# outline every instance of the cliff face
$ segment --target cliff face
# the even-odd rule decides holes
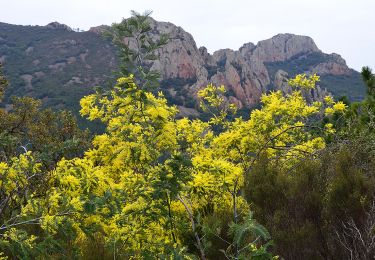
[[[158,52],[160,59],[154,63],[153,68],[161,72],[164,82],[163,86],[174,94],[176,87],[185,89],[193,98],[198,90],[210,82],[220,85],[224,84],[228,91],[229,99],[240,107],[250,107],[256,105],[259,101],[261,94],[270,89],[286,89],[285,84],[280,85],[280,72],[277,77],[278,69],[285,70],[282,74],[285,78],[296,75],[283,64],[296,59],[305,60],[308,66],[302,66],[296,73],[316,73],[323,76],[328,75],[339,77],[351,77],[357,73],[350,69],[339,55],[335,54],[330,55],[322,53],[310,37],[290,34],[279,34],[269,39],[257,43],[259,44],[246,43],[238,50],[225,49],[209,54],[204,46],[198,49],[192,36],[181,28],[169,23],[159,22],[152,20],[152,37],[156,38],[161,34],[169,34],[170,42]],[[314,97],[322,96],[325,92],[320,88],[310,95]],[[279,68],[274,71],[268,68],[270,64],[280,64]],[[361,88],[361,83],[357,81],[357,86],[352,87]],[[359,88],[359,92],[364,90]],[[185,98],[181,96],[180,100]]]
[[[285,82],[289,76],[293,76],[298,73],[316,73],[322,76],[321,88],[309,94],[311,98],[318,98],[324,94],[324,88],[337,96],[346,95],[353,100],[357,100],[364,96],[365,90],[358,73],[348,67],[343,59],[338,54],[323,54],[310,37],[288,34],[280,34],[256,44],[246,43],[238,50],[223,49],[210,54],[205,47],[197,47],[193,37],[181,28],[171,23],[159,22],[151,19],[152,30],[150,36],[157,39],[162,34],[169,34],[169,43],[158,51],[159,59],[152,64],[153,68],[160,71],[162,77],[161,86],[170,102],[179,105],[186,115],[197,115],[196,92],[211,82],[218,85],[224,84],[227,89],[227,97],[229,101],[235,103],[240,107],[252,107],[258,103],[262,93],[272,89],[280,89],[286,92],[290,91]],[[78,111],[78,99],[91,92],[94,85],[105,85],[114,75],[110,72],[117,69],[116,49],[100,35],[107,26],[92,27],[89,32],[75,32],[65,25],[55,22],[45,26],[19,26],[0,23],[0,61],[5,62],[5,71],[11,82],[7,95],[28,95],[43,99],[47,105],[65,107]]]

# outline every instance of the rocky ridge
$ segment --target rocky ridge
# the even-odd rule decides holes
[[[169,42],[158,51],[159,59],[152,64],[153,69],[160,71],[162,77],[161,86],[170,102],[179,106],[185,115],[197,115],[198,104],[196,100],[196,92],[211,82],[217,85],[225,85],[227,89],[227,99],[241,108],[250,108],[258,104],[261,94],[270,90],[280,89],[287,93],[291,90],[286,83],[288,77],[298,73],[316,73],[322,76],[321,88],[308,95],[311,99],[319,99],[328,91],[337,96],[346,95],[356,101],[364,95],[365,91],[358,72],[350,69],[339,54],[324,54],[310,37],[290,34],[279,34],[269,39],[255,43],[246,43],[239,50],[223,49],[210,54],[205,47],[198,48],[192,35],[172,23],[150,20],[152,29],[150,36],[156,39],[162,34],[169,34]],[[78,104],[78,99],[92,91],[94,85],[105,85],[113,76],[110,70],[116,70],[116,50],[100,35],[109,27],[104,25],[95,27],[86,32],[76,32],[65,25],[55,22],[45,26],[18,26],[0,23],[0,58],[11,81],[10,94],[20,95],[25,94],[48,100],[48,105],[70,108],[71,104]],[[73,110],[77,110],[78,105],[74,105]]]
[[[241,107],[250,107],[256,105],[259,101],[261,94],[272,88],[281,89],[287,92],[289,87],[280,83],[280,77],[288,78],[288,73],[279,70],[272,76],[266,66],[267,63],[284,62],[298,56],[314,53],[323,54],[310,37],[290,34],[279,34],[269,39],[261,41],[256,44],[246,43],[238,50],[225,49],[209,54],[204,46],[198,49],[192,36],[181,28],[169,23],[152,21],[153,32],[154,38],[161,34],[169,34],[170,42],[160,50],[158,54],[160,58],[154,65],[154,69],[161,71],[164,80],[178,78],[187,83],[183,87],[187,88],[192,95],[210,82],[219,85],[224,84],[231,95],[230,100]],[[316,73],[320,75],[350,75],[352,71],[338,54],[327,55],[325,61],[310,66],[306,73]],[[314,97],[323,95],[322,91],[318,88]]]

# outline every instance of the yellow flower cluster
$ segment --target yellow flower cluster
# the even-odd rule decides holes
[[[289,80],[288,83],[290,86],[295,87],[299,87],[303,89],[314,89],[316,85],[316,83],[320,81],[320,77],[315,74],[311,75],[307,77],[306,74],[299,74],[294,78]]]
[[[232,122],[226,119],[227,112],[235,107],[225,104],[224,86],[217,87],[211,84],[198,93],[207,109],[218,111],[213,120],[226,122],[221,132],[215,132],[211,121],[191,120],[186,118],[176,119],[177,109],[169,105],[162,94],[156,96],[141,89],[131,76],[118,79],[117,84],[108,96],[97,93],[81,99],[81,114],[92,120],[100,119],[107,125],[106,133],[94,137],[91,148],[83,157],[60,161],[56,169],[50,172],[49,185],[46,198],[33,197],[22,210],[26,214],[40,214],[41,227],[50,234],[56,234],[60,226],[69,224],[77,234],[75,243],[80,243],[87,238],[84,230],[95,230],[105,237],[105,243],[120,244],[123,255],[130,255],[141,258],[141,252],[146,252],[154,258],[162,258],[168,248],[176,248],[182,243],[187,226],[192,228],[198,212],[213,211],[218,214],[225,214],[229,211],[247,212],[251,207],[240,194],[246,175],[251,174],[252,168],[263,155],[276,161],[285,168],[291,167],[299,159],[324,147],[325,143],[322,137],[309,131],[311,119],[324,113],[328,115],[345,111],[346,107],[342,102],[334,102],[330,96],[324,99],[324,106],[321,102],[307,103],[300,91],[294,91],[288,96],[277,90],[261,97],[262,107],[252,111],[248,120],[238,118]],[[4,194],[9,194],[19,185],[27,185],[27,177],[38,172],[38,164],[32,161],[30,153],[13,159],[12,163],[0,163],[0,188]],[[320,77],[316,76],[299,75],[289,81],[290,85],[308,89],[314,88]],[[326,132],[334,133],[333,124],[325,124]],[[256,245],[252,245],[250,250],[257,251]],[[207,221],[203,216],[199,221]],[[35,240],[30,238],[30,245]]]

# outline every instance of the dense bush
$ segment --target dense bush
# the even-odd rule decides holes
[[[312,157],[304,159],[288,171],[284,171],[265,158],[261,162],[248,177],[245,189],[247,201],[252,205],[257,219],[266,226],[272,235],[275,243],[274,252],[288,259],[345,259],[350,256],[350,252],[341,244],[339,235],[343,233],[345,223],[354,222],[360,230],[365,229],[365,221],[372,204],[375,200],[375,188],[374,139],[369,139],[369,136],[361,136],[346,140],[338,141]]]

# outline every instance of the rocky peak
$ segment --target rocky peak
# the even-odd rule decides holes
[[[339,55],[334,53],[332,54],[322,54],[326,57],[326,61],[320,63],[310,68],[310,71],[319,75],[328,75],[326,74],[335,75],[350,75],[353,71],[347,66],[346,61]]]
[[[200,47],[199,50],[201,56],[206,64],[212,64],[212,56],[208,53],[207,48],[203,46],[204,47]]]
[[[257,45],[252,44],[254,43],[248,42],[250,43],[246,43],[241,46],[239,50],[241,53],[245,53],[252,52],[256,46]]]
[[[256,45],[250,42],[245,44],[238,50],[222,49],[210,54],[204,46],[198,49],[192,36],[181,28],[167,22],[160,22],[150,19],[152,30],[150,36],[156,40],[162,34],[168,34],[169,38],[168,44],[158,51],[159,59],[154,62],[153,69],[160,71],[166,89],[179,88],[186,89],[191,95],[195,96],[198,90],[210,82],[219,85],[224,84],[231,95],[228,99],[240,106],[252,106],[258,103],[262,93],[268,90],[270,84],[274,84],[275,74],[270,75],[265,64],[276,62],[284,62],[296,57],[316,53],[322,53],[310,37],[291,34],[279,34],[269,39],[261,41]],[[339,55],[328,55],[324,54],[326,58],[323,63],[316,64],[308,71],[324,74],[342,75],[348,73],[348,68]],[[278,85],[285,75],[280,73],[276,80]],[[285,83],[282,88],[286,88]]]
[[[284,61],[291,58],[296,55],[315,52],[321,52],[316,45],[312,38],[305,36],[290,34],[279,34],[271,38],[258,42],[255,48],[251,55],[264,62],[269,62]]]
[[[154,62],[153,69],[160,71],[164,80],[174,78],[183,79],[187,82],[195,82],[200,78],[204,78],[208,75],[202,75],[203,72],[199,69],[204,66],[204,60],[199,49],[197,47],[192,35],[183,30],[182,28],[167,22],[158,22],[153,19],[150,20],[152,30],[151,33],[151,38],[156,39],[162,34],[168,34],[169,39],[167,44],[157,51],[158,53],[159,59]]]
[[[54,29],[65,30],[69,31],[73,31],[73,29],[68,26],[64,24],[59,23],[55,21],[50,23],[45,26],[47,28]]]
[[[341,56],[341,55],[335,53],[331,53],[333,54],[330,54],[330,56],[334,62],[338,63],[342,65],[345,65],[346,67],[346,62]]]
[[[154,18],[149,18],[151,28],[152,28],[151,34],[155,36],[157,36],[161,34],[166,34],[168,35],[170,40],[178,39],[183,41],[187,41],[195,45],[195,41],[192,35],[184,30],[181,26],[177,26],[169,22],[160,22],[153,19]]]
[[[251,53],[252,55],[253,51],[256,47],[257,46],[250,42],[249,43],[245,43],[242,47],[240,47],[239,51],[243,57],[247,60],[249,60],[251,57]]]

